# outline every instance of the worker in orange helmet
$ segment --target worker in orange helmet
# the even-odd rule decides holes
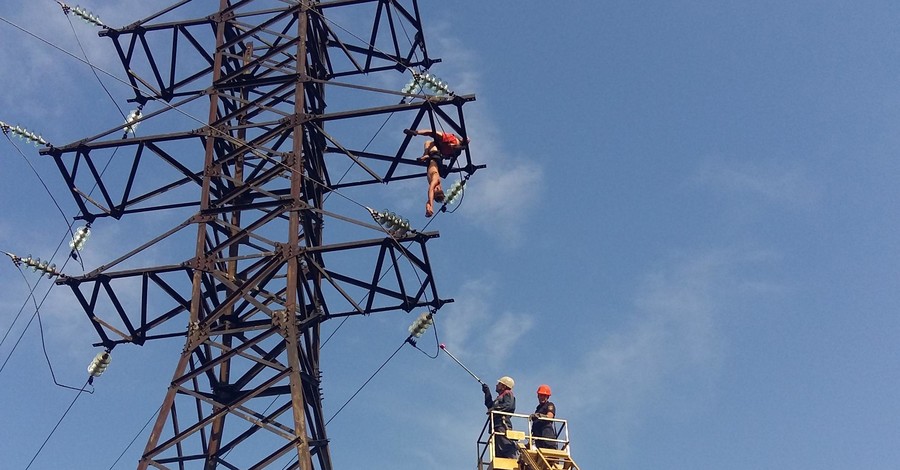
[[[423,156],[418,159],[427,163],[428,194],[426,204],[426,217],[431,217],[434,213],[434,202],[444,202],[444,193],[441,187],[441,178],[447,176],[448,172],[447,167],[443,164],[443,159],[449,159],[459,156],[464,148],[469,143],[469,139],[463,140],[454,134],[431,130],[421,130],[405,129],[404,133],[411,136],[426,136],[434,139],[425,143]]]
[[[538,404],[534,413],[530,415],[532,426],[531,430],[532,436],[539,439],[535,439],[535,446],[543,448],[558,449],[555,440],[557,436],[553,422],[549,420],[555,418],[556,412],[555,404],[549,401],[551,394],[552,394],[549,385],[543,384],[538,387],[537,392]]]

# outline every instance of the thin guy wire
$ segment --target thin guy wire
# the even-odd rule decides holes
[[[144,431],[157,415],[162,408],[162,404],[150,417],[144,425],[120,454],[118,457],[108,469],[108,470],[112,470],[118,463],[134,443],[137,439]]]
[[[88,65],[96,75],[95,69],[100,71],[116,80],[137,91],[141,91],[136,87],[122,80],[101,68],[95,66],[88,61],[82,59],[59,47],[54,44],[2,17],[0,17],[0,21],[6,22],[15,28],[64,53],[79,61]],[[301,173],[301,177],[308,179],[312,183],[326,188],[330,193],[334,193],[363,208],[367,209],[365,205],[343,194],[339,191],[309,177]],[[222,137],[228,140],[235,140],[230,136],[221,131],[210,126],[199,119],[183,111],[176,107],[164,102],[164,105],[196,121],[202,125],[211,129],[216,132],[220,132]],[[390,56],[376,47],[372,44],[369,44],[345,28],[326,17],[316,10],[311,10],[327,22],[338,27],[363,43],[371,46],[375,50],[389,57]],[[269,156],[255,152],[252,153],[279,166],[283,167],[289,171],[293,172],[298,171],[281,162],[271,159]],[[346,318],[335,330],[328,339],[330,339],[340,328],[346,320]],[[431,218],[423,229],[428,227],[435,218]],[[406,66],[396,59],[394,61],[408,69],[411,67]],[[388,233],[395,242],[400,246],[399,242],[394,237]],[[405,27],[403,27],[401,21],[401,26],[404,30],[404,32],[407,36],[408,41],[410,41],[408,35],[405,31]],[[421,278],[418,277],[418,273],[413,269],[414,273],[421,283]],[[428,105],[433,108],[433,104],[429,102]],[[413,243],[411,242],[404,248],[407,248]],[[375,136],[373,136],[372,141],[377,135],[377,131]],[[382,278],[388,273],[386,271]],[[382,129],[387,121],[382,125]],[[426,301],[427,299],[427,293],[426,295]],[[349,167],[347,171],[349,172]],[[443,126],[441,126],[442,130]],[[380,132],[380,128],[378,132]]]
[[[353,394],[347,402],[326,422],[326,425],[348,404],[374,377],[396,354],[402,348],[403,344],[402,343],[400,347],[385,362],[376,371],[360,388],[357,392]],[[77,60],[81,61],[81,59],[66,51],[54,45],[48,41],[44,40],[36,35],[25,30],[10,22],[4,18],[0,17],[0,21],[1,20],[19,29],[28,34],[53,47],[58,49],[63,52],[71,56]],[[341,193],[333,188],[329,188],[328,186],[313,179],[309,177],[309,180],[315,184],[322,186],[326,188],[331,192],[335,193],[351,202],[356,204],[364,208],[367,208],[364,205]],[[357,36],[346,29],[327,18],[319,12],[313,9],[312,11],[318,15],[324,20],[334,25],[335,25],[349,34],[355,37],[362,42],[365,43],[362,39]],[[97,68],[87,60],[83,61],[92,68],[92,72],[96,75],[99,82],[99,77],[96,73],[96,70],[99,70],[111,76],[120,82],[125,83],[125,82],[110,74],[106,72],[101,69]],[[267,160],[273,161],[276,165],[280,165],[286,168],[292,172],[297,171],[292,168],[287,166],[287,165],[280,162],[275,161],[266,155],[258,154],[258,156]],[[167,104],[166,105],[175,110],[199,122],[205,126],[209,127],[207,123],[204,123],[198,119],[193,117],[173,106]],[[372,44],[370,45],[373,49],[383,54],[388,57],[390,57],[389,55],[380,50]],[[370,142],[375,138],[387,122],[387,118],[375,135]],[[418,273],[413,265],[413,271],[417,278],[421,284],[421,279],[418,275]],[[223,138],[230,140],[232,140],[231,136],[228,135],[223,132],[222,133]],[[411,67],[406,66],[399,61],[394,58],[394,61],[408,69]],[[391,235],[392,240],[400,246],[403,246]],[[431,218],[425,227],[431,224],[434,220],[434,218]],[[407,36],[408,42],[409,40],[408,35],[405,31],[405,27],[403,27],[401,21],[401,26],[404,30],[404,32]],[[137,87],[132,86],[128,83],[127,85],[137,90]],[[120,113],[124,118],[124,113],[119,109]],[[428,296],[426,292],[425,297],[426,301],[428,300]],[[434,107],[432,103],[428,103],[430,107]],[[411,242],[405,247],[407,248],[413,243]],[[412,264],[410,260],[406,259],[408,263]],[[301,177],[307,177],[301,173]],[[382,276],[382,278],[388,273],[386,272]],[[109,94],[104,85],[104,89]],[[100,81],[102,87],[103,86],[102,81]],[[79,40],[79,46],[81,45]],[[391,116],[388,116],[389,120]],[[335,333],[332,333],[332,337],[333,335]],[[443,126],[440,127],[443,129]],[[347,174],[345,171],[345,175]],[[77,33],[76,38],[77,40]],[[71,26],[71,20],[70,23]],[[74,26],[73,29],[74,31]],[[83,47],[82,50],[83,52]],[[5,367],[5,362],[4,365]],[[118,105],[117,106],[118,109]]]
[[[324,20],[333,24],[334,24],[361,42],[372,47],[375,50],[389,57],[389,55],[377,49],[374,44],[370,44],[360,38],[338,24],[331,21],[319,13],[315,12]],[[337,333],[350,317],[345,317],[326,339],[321,346],[323,346]],[[394,113],[391,112],[376,133],[363,149],[364,152],[377,136],[385,126]],[[411,48],[413,45],[408,33],[401,20],[400,24],[410,46]],[[348,168],[339,180],[338,185],[355,165],[354,161]],[[378,279],[378,283],[385,277],[391,268],[395,265],[392,259],[391,265],[387,271]],[[431,218],[421,230],[425,230],[435,218]],[[421,284],[421,279],[419,278],[414,266],[413,267],[413,271]],[[418,51],[414,50],[413,53],[417,61],[418,59]],[[384,231],[396,241],[393,236],[386,229],[381,229]],[[371,294],[367,293],[358,303],[362,301]],[[428,106],[433,108],[433,104],[428,100]],[[412,242],[406,245],[406,250],[411,246]],[[424,88],[420,85],[420,90],[424,92]],[[398,60],[398,64],[403,65]],[[425,296],[427,302],[427,293]],[[409,70],[411,68],[405,67]]]
[[[71,16],[67,13],[65,8],[62,3],[58,2],[59,3],[67,19],[77,43],[83,54],[85,61],[89,66],[93,74],[96,78],[101,87],[105,92],[119,112],[125,122],[127,118],[124,112],[118,104],[100,78],[95,69],[95,66],[90,61],[71,20]]]
[[[95,66],[31,32],[0,16],[0,20],[52,47],[91,67],[102,72],[116,80],[137,91],[141,91],[136,87],[122,80],[101,68]],[[212,130],[221,133],[221,136],[227,140],[235,140],[230,136],[195,117],[170,104],[164,102],[163,104],[171,109],[176,111]],[[327,185],[301,173],[301,177],[308,179],[312,183],[323,187],[330,191],[363,208],[368,210],[365,205],[343,194],[339,191]],[[252,152],[260,157],[286,169],[291,172],[298,171],[293,168],[266,155],[255,152]],[[364,41],[338,24],[325,17],[318,12],[312,10],[327,22],[333,24],[364,43]],[[373,49],[386,55],[384,52],[372,45]],[[395,60],[398,64],[403,65],[403,64]],[[396,242],[393,236],[390,237]]]
[[[392,117],[396,113],[391,112],[362,150],[364,153],[369,146],[384,128],[388,122]],[[350,171],[350,170],[356,166],[356,162],[351,162],[351,163],[336,184],[340,184]],[[403,30],[409,44],[412,48],[413,45],[411,40],[402,21],[401,20],[400,25]],[[418,61],[418,51],[414,50],[413,53],[416,60]],[[325,196],[324,202],[330,194]],[[325,16],[320,15],[321,18],[325,19]],[[374,48],[374,44],[365,44],[370,45]],[[342,29],[347,30],[342,27],[338,26]],[[362,40],[358,37],[355,37],[359,40]]]
[[[75,236],[71,231],[71,226],[68,221],[68,218],[56,199],[40,175],[16,143],[12,139],[5,128],[3,132],[7,139],[20,155],[38,179],[42,186],[45,190],[64,219],[66,224],[69,228],[69,234]]]
[[[21,314],[24,310],[28,303],[28,299],[26,296],[26,299],[13,321],[10,325],[3,337],[0,341],[0,347],[4,343],[15,324],[18,320]],[[52,262],[52,261],[58,253],[63,244],[68,237],[64,236],[53,255],[48,262]],[[40,282],[43,278],[43,275],[31,290],[30,295],[34,296],[34,291],[37,287]]]
[[[107,75],[115,80],[136,91],[140,92],[139,88],[121,79],[99,67],[97,67],[39,36],[0,16],[0,21],[4,22],[75,59]],[[217,134],[222,138],[236,144],[242,144],[244,143],[232,137],[223,131],[176,107],[164,101],[161,103],[166,107],[179,113]],[[340,191],[299,172],[301,177],[317,185],[324,187],[329,191],[336,194],[361,207],[365,208],[366,206],[359,202],[341,193]],[[274,164],[292,173],[299,171],[289,166],[251,148],[248,150],[255,155]],[[318,12],[312,10],[328,22],[337,26],[362,41],[359,37],[354,35],[341,26],[326,18]],[[373,49],[384,54],[384,52],[379,50],[372,45]],[[395,60],[398,64],[403,66],[408,69],[410,68]]]
[[[35,310],[19,337],[6,358],[0,368],[0,374],[3,370],[4,369],[33,321],[39,310]],[[43,305],[55,285],[52,283],[45,293],[41,301],[38,305],[38,309]],[[62,270],[68,262],[68,257],[66,261],[59,269]],[[55,257],[59,250],[59,246],[57,250],[51,258]],[[35,288],[36,290],[37,283],[36,282]],[[27,305],[27,297],[25,302]],[[63,242],[64,244],[65,239],[64,237]],[[33,297],[33,290],[31,293]]]
[[[44,447],[56,431],[56,430],[62,422],[62,421],[66,416],[75,404],[75,403],[81,395],[81,391],[79,391],[66,410],[56,423],[56,424],[44,440],[44,442],[28,463],[28,465],[24,470],[28,470],[34,462],[35,459],[40,455],[42,450],[44,450]],[[87,385],[87,381],[85,381],[84,385]]]
[[[37,316],[42,348],[53,382],[58,386],[68,389],[86,391],[76,387],[60,384],[56,379],[52,364],[47,351],[43,328],[42,324],[42,320],[37,303],[33,295],[34,289],[28,281],[27,277],[21,267],[19,265],[18,270],[31,291],[31,294],[28,296],[33,302]],[[89,391],[88,393],[93,393],[93,391]]]
[[[325,427],[355,398],[357,394],[361,392],[368,384],[396,355],[403,347],[406,343],[405,339],[400,345],[376,370],[356,391],[329,419],[325,423]],[[294,463],[293,459],[283,468],[287,468]]]
[[[10,359],[13,353],[14,353],[21,341],[31,324],[34,320],[38,312],[37,309],[29,320],[14,344],[11,350],[4,361],[2,365],[0,365],[0,374],[4,370]],[[47,293],[48,295],[51,289],[48,289]],[[44,298],[46,300],[46,294]],[[43,304],[43,298],[42,301]]]
[[[50,432],[38,450],[32,458],[25,470],[28,470],[34,462],[57,429],[80,396],[81,396],[82,391],[79,391],[73,400],[65,411],[59,419],[56,424]],[[85,384],[86,386],[88,382],[86,380]]]

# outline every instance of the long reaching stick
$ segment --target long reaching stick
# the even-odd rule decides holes
[[[467,372],[480,383],[484,386],[486,384],[469,369],[462,363],[451,353],[447,350],[445,345],[440,343],[440,349],[442,350],[458,364]]]

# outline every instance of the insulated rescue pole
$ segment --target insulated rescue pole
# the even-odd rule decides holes
[[[459,365],[467,372],[477,381],[483,385],[487,385],[478,377],[451,353],[447,350],[445,344],[441,343],[439,348],[442,350]]]

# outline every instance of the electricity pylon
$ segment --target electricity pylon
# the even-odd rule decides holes
[[[438,61],[428,55],[417,0],[220,0],[219,9],[185,20],[178,17],[209,4],[184,0],[145,19],[119,29],[104,26],[99,35],[111,38],[133,89],[136,108],[123,125],[74,143],[41,151],[53,157],[86,222],[97,223],[154,214],[162,221],[181,213],[185,218],[123,255],[82,276],[61,276],[57,283],[69,285],[101,338],[98,344],[110,349],[124,343],[142,345],[151,340],[182,337],[185,344],[138,468],[332,468],[323,413],[319,356],[321,324],[328,319],[426,307],[436,310],[450,300],[439,297],[425,245],[437,232],[388,233],[370,218],[370,211],[343,193],[411,178],[425,179],[425,167],[414,148],[404,157],[411,138],[398,133],[389,151],[368,150],[367,138],[390,118],[404,127],[430,127],[467,136],[461,107],[475,96],[450,93],[425,72]],[[451,163],[451,172],[475,172],[468,149]],[[414,86],[392,88],[388,83],[411,80]],[[141,264],[145,257],[154,260],[152,268]]]

